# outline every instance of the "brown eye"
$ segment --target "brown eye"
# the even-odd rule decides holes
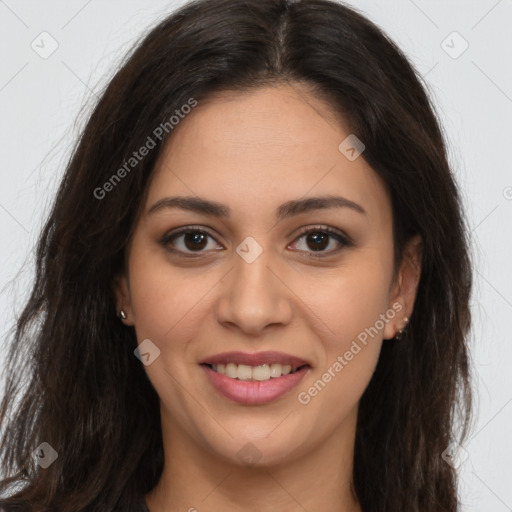
[[[160,243],[168,250],[175,253],[180,253],[185,256],[191,255],[195,253],[199,254],[210,251],[207,249],[209,240],[215,240],[211,234],[203,230],[190,227],[187,228],[184,228],[176,232],[170,233],[164,236]],[[215,250],[215,245],[214,243],[210,249]]]
[[[202,233],[194,232],[190,232],[183,234],[183,238],[185,247],[190,250],[199,250],[204,249],[205,245],[206,247],[207,236],[209,236]]]
[[[348,247],[353,245],[351,241],[345,236],[327,227],[316,227],[302,232],[296,240],[295,245],[298,250],[308,253],[312,256],[317,257],[328,256],[338,252],[344,247]],[[305,243],[303,243],[303,248],[300,248],[300,240],[305,238]],[[331,245],[331,250],[325,250]]]
[[[329,242],[330,235],[320,232],[314,232],[316,233],[311,233],[307,235],[306,242],[311,249],[316,251],[317,250],[323,250],[328,246]]]

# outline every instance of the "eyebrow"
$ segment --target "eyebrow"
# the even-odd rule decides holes
[[[276,209],[276,217],[278,221],[283,219],[301,214],[323,209],[336,208],[348,208],[363,215],[368,215],[362,206],[350,200],[340,196],[330,195],[323,195],[325,196],[312,197],[304,199],[286,201]],[[195,196],[175,196],[173,197],[166,197],[159,200],[150,207],[147,214],[150,215],[163,209],[174,208],[219,218],[229,218],[232,210],[227,206],[223,204],[203,198]]]

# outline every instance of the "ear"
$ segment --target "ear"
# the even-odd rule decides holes
[[[392,339],[400,330],[404,328],[413,311],[414,304],[421,273],[421,265],[423,250],[423,245],[421,235],[416,235],[407,241],[404,250],[402,261],[399,270],[391,288],[389,308],[393,308],[397,313],[393,322],[388,322],[384,329],[384,339]]]
[[[122,309],[126,314],[127,318],[120,320],[126,325],[134,326],[134,318],[131,303],[131,296],[128,277],[124,274],[114,277],[112,286],[116,301],[116,310],[118,314]]]

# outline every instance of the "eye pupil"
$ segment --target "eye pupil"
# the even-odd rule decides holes
[[[313,247],[310,247],[315,251],[324,249],[328,244],[328,240],[329,236],[325,234],[318,232],[310,234],[307,238],[309,244],[310,241],[313,241],[314,244],[322,244],[319,246],[317,245]],[[323,241],[324,243],[321,242]]]
[[[187,249],[193,250],[202,249],[205,247],[206,235],[201,233],[195,232],[184,233],[184,241]],[[192,238],[192,243],[190,246],[189,244]]]

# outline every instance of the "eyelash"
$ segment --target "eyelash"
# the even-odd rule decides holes
[[[347,236],[324,225],[305,229],[299,233],[294,241],[298,240],[309,234],[316,233],[326,234],[338,241],[343,247],[327,252],[323,251],[314,252],[306,251],[307,257],[318,259],[327,257],[337,253],[344,247],[350,247],[354,245],[352,241]],[[193,226],[188,226],[167,234],[160,240],[160,244],[168,251],[185,258],[196,258],[200,256],[203,251],[195,251],[192,253],[186,253],[180,250],[173,249],[169,247],[170,243],[181,235],[189,233],[199,233],[208,236],[215,240],[215,237],[210,233],[199,227]]]

